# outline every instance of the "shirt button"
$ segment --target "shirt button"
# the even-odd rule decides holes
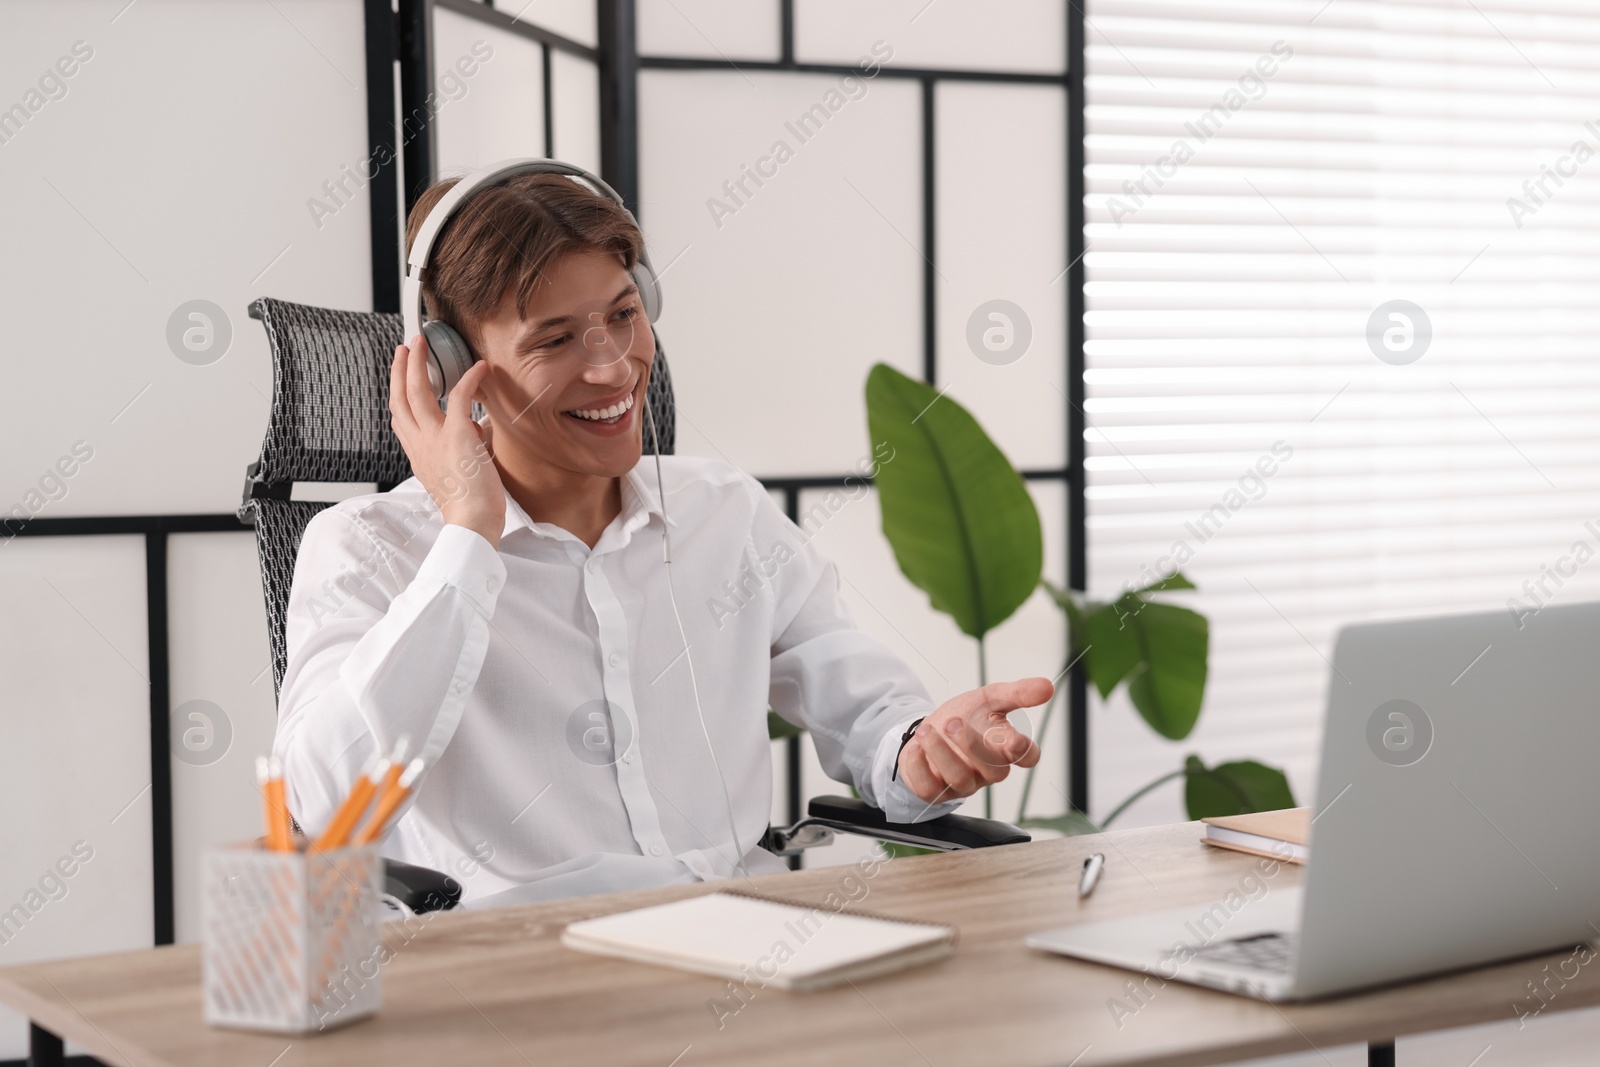
[[[496,592],[499,584],[497,579],[491,577],[487,580],[486,585],[487,591],[492,594]]]
[[[453,684],[453,691],[457,694],[461,694],[465,692],[467,688],[467,683],[459,681]]]
[[[658,857],[662,856],[664,854],[664,850],[662,846],[658,844],[650,846],[650,851],[651,855]]]
[[[633,758],[631,751],[629,751],[622,756],[622,762],[631,765]]]
[[[591,558],[587,563],[586,568],[589,573],[593,574],[597,572],[600,564],[598,558]]]
[[[621,662],[621,658],[620,654],[613,652],[608,657],[607,663],[614,668],[619,666]]]

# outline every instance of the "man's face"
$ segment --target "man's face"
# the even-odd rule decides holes
[[[641,455],[645,397],[655,344],[637,287],[618,256],[599,252],[578,252],[555,261],[533,291],[524,320],[518,317],[514,292],[509,292],[497,313],[482,324],[480,354],[492,365],[484,385],[484,404],[491,420],[494,452],[503,469],[532,463],[569,472],[614,477],[632,469]]]

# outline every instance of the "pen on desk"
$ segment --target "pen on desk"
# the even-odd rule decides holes
[[[279,756],[264,757],[257,757],[257,773],[263,796],[266,847],[273,851],[293,851],[284,787],[282,762]]]
[[[1105,856],[1101,853],[1094,853],[1084,860],[1078,892],[1080,899],[1088,896],[1094,891],[1105,865]]]
[[[393,784],[384,790],[368,822],[353,840],[352,844],[358,846],[368,844],[381,836],[389,820],[395,811],[411,793],[411,788],[424,768],[421,758],[412,760],[393,780]]]
[[[378,784],[387,774],[390,764],[388,758],[378,758],[376,762],[363,772],[352,786],[349,794],[323,833],[312,846],[314,851],[324,851],[342,847],[348,842],[351,832],[367,808],[378,788]]]

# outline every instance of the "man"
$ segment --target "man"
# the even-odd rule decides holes
[[[469,902],[512,889],[524,900],[784,870],[758,843],[772,807],[766,707],[810,731],[823,767],[897,822],[931,818],[1039,756],[1036,744],[1010,727],[1005,713],[1045,702],[1053,690],[1045,678],[990,685],[935,706],[906,665],[853,626],[838,595],[836,573],[747,475],[714,460],[662,457],[663,502],[652,457],[641,461],[654,342],[631,271],[643,251],[642,235],[621,207],[566,176],[526,173],[477,191],[447,224],[434,247],[424,289],[429,317],[453,324],[479,358],[453,389],[442,414],[427,379],[423,338],[397,348],[391,377],[391,420],[416,475],[390,492],[349,499],[318,514],[304,533],[290,601],[278,739],[294,814],[311,831],[324,825],[363,767],[404,738],[428,766],[384,853],[458,876]],[[430,187],[408,218],[408,243],[454,180]],[[742,590],[737,613],[699,610],[731,580]],[[661,537],[671,527],[671,578]]]

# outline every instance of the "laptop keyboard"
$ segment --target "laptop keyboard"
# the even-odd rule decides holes
[[[1294,943],[1291,934],[1268,932],[1214,942],[1202,946],[1195,951],[1193,958],[1272,973],[1287,974]]]

